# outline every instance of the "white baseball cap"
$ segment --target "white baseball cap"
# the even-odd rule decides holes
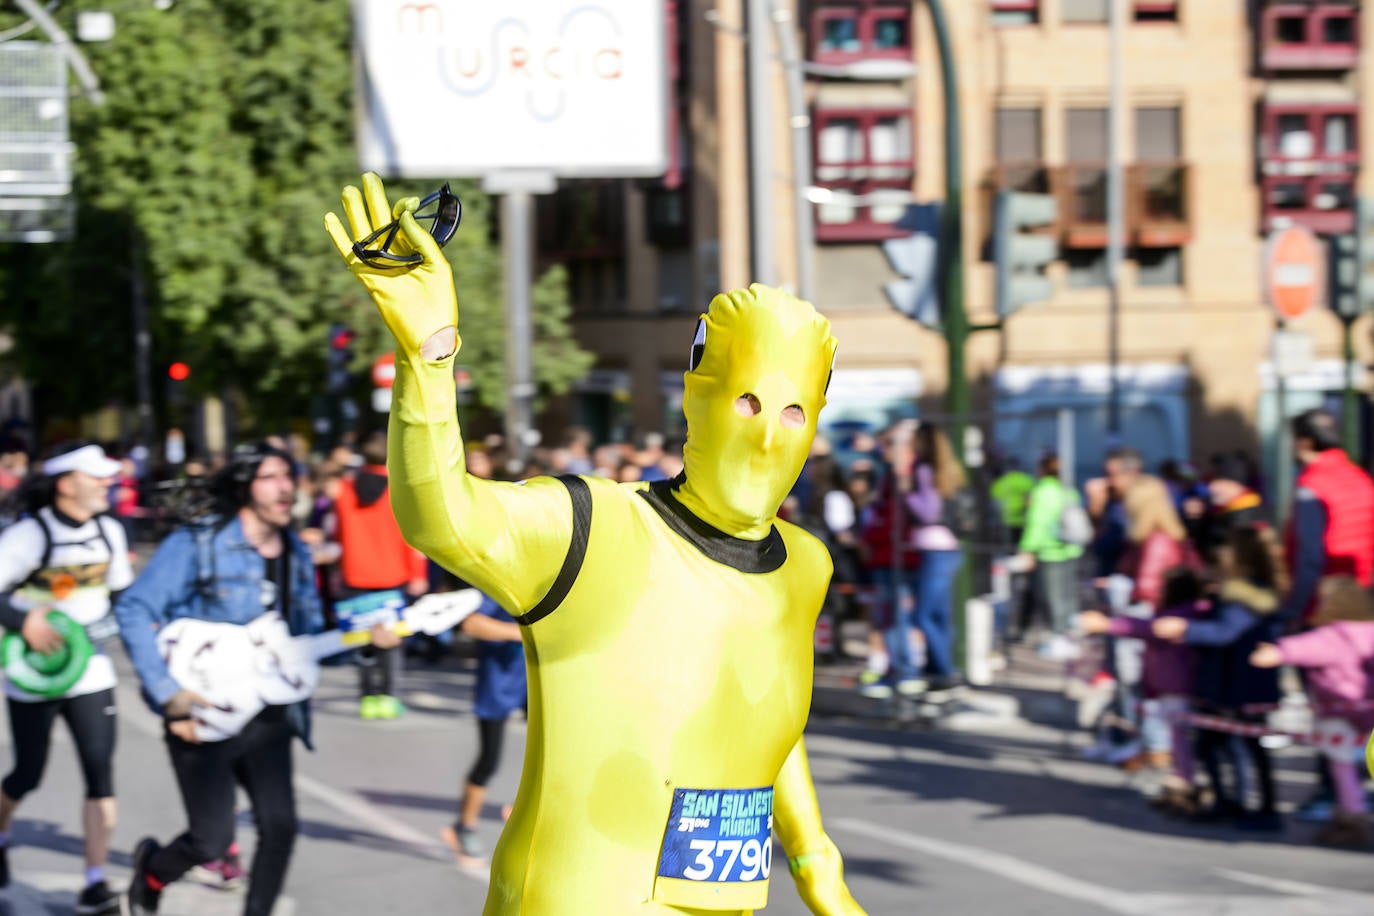
[[[43,474],[50,476],[56,476],[74,471],[78,471],[93,477],[102,478],[114,476],[120,472],[122,466],[120,462],[107,456],[100,446],[92,444],[59,455],[45,461],[43,465]]]

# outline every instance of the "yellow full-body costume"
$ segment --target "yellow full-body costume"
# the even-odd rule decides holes
[[[823,831],[802,737],[812,690],[812,633],[832,568],[823,544],[775,515],[808,456],[836,348],[827,322],[807,303],[761,285],[715,297],[698,328],[683,396],[688,425],[685,479],[651,485],[578,478],[540,478],[518,485],[481,480],[466,474],[453,382],[457,310],[450,268],[435,242],[414,220],[409,199],[396,205],[404,238],[424,259],[410,268],[374,268],[354,258],[348,229],[331,213],[325,222],[342,255],[370,291],[398,344],[389,440],[390,499],[410,543],[500,602],[523,626],[529,681],[529,724],[524,767],[514,809],[494,852],[486,913],[571,916],[667,913],[745,913],[765,906],[771,862],[770,827],[782,843],[799,892],[815,914],[862,914],[845,886],[839,852]],[[394,216],[379,179],[369,174],[342,198],[353,239],[365,237]]]

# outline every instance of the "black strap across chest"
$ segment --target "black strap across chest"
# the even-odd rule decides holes
[[[579,477],[569,475],[556,478],[568,489],[573,511],[573,528],[569,548],[556,579],[541,601],[526,613],[514,618],[519,625],[528,626],[548,616],[563,602],[576,580],[585,559],[591,522],[592,504],[590,489],[585,481]]]

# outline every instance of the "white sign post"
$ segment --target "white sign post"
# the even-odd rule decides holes
[[[534,394],[531,309],[533,194],[552,193],[558,177],[646,177],[664,174],[668,165],[668,59],[663,4],[649,0],[431,0],[354,0],[357,59],[357,141],[361,167],[388,176],[419,178],[482,177],[486,192],[503,195],[502,230],[507,298],[507,447],[515,464],[524,464],[530,446]]]

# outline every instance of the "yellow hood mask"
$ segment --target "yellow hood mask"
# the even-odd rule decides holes
[[[809,303],[780,290],[757,284],[716,296],[698,324],[689,371],[685,375],[684,408],[689,432],[684,451],[686,481],[677,495],[682,503],[699,517],[727,533],[746,538],[764,538],[782,502],[798,478],[811,449],[838,347],[827,320]],[[801,408],[800,418],[793,412],[785,421],[784,410]]]

